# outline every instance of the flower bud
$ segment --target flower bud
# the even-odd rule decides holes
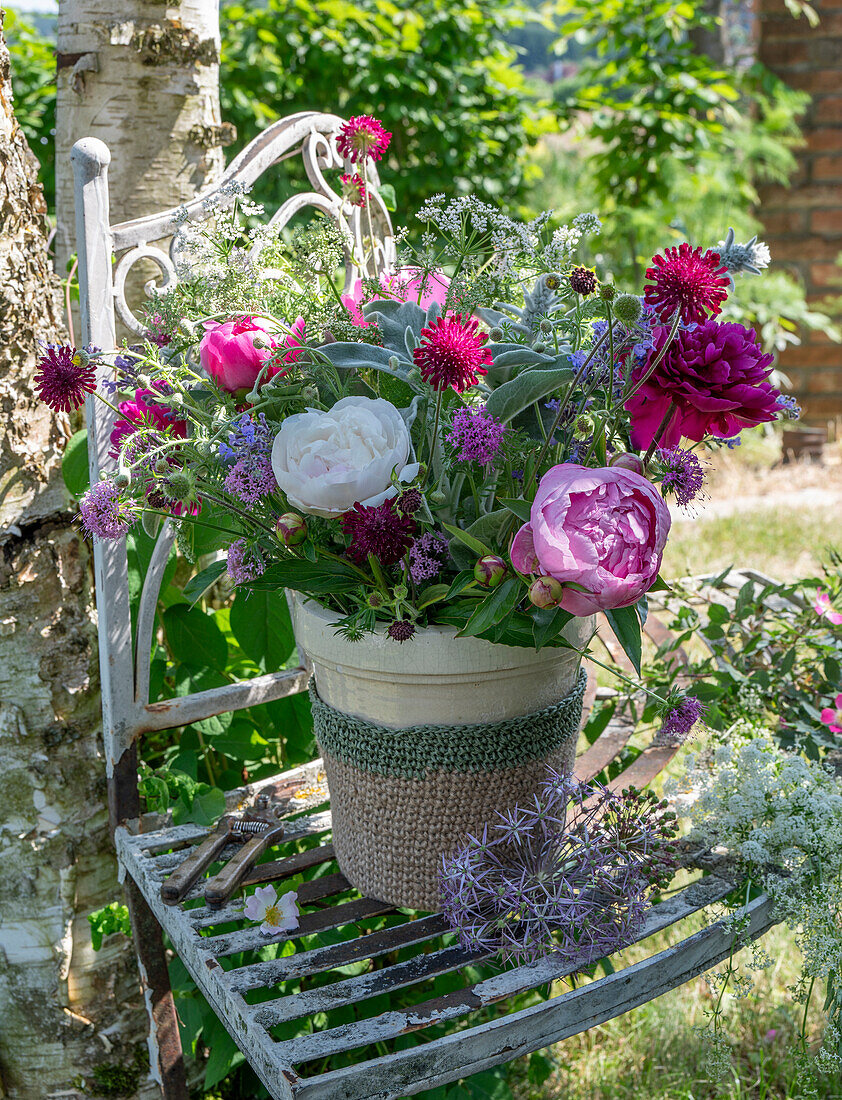
[[[388,364],[390,369],[394,371],[398,371],[400,366],[400,362],[397,356],[389,356]]]
[[[155,473],[162,475],[167,474],[170,470],[170,463],[164,458],[159,458],[156,462],[154,468]]]
[[[299,545],[306,540],[308,533],[307,525],[303,517],[296,513],[290,512],[280,516],[276,523],[276,534],[280,541],[287,547]]]
[[[504,337],[504,333],[502,328],[495,326],[490,329],[489,334],[490,339],[494,342],[498,342],[502,341]]]
[[[180,502],[189,502],[195,498],[195,482],[191,474],[184,470],[177,469],[169,474],[164,487],[164,492],[169,499]]]
[[[432,505],[437,506],[445,503],[448,498],[446,493],[439,489],[436,489],[429,493],[429,500]]]
[[[399,600],[407,598],[408,592],[408,588],[403,584],[398,584],[394,586],[393,591],[394,597]]]
[[[319,397],[319,392],[316,386],[312,385],[307,385],[302,388],[301,395],[302,399],[306,401],[316,401]]]
[[[554,291],[560,289],[562,281],[560,275],[557,273],[550,273],[545,276],[544,283],[547,288]]]
[[[114,476],[113,481],[114,485],[119,489],[127,488],[131,482],[131,478],[128,472],[122,471]]]
[[[552,332],[552,324],[548,319],[544,319],[540,321],[539,326],[540,331],[545,334],[548,334]]]
[[[644,467],[643,461],[640,456],[630,452],[623,452],[618,454],[613,455],[609,461],[609,466],[628,470],[643,475]]]
[[[616,288],[611,284],[602,284],[599,289],[600,298],[606,301],[613,301],[616,295]]]
[[[642,312],[642,306],[639,298],[631,294],[621,294],[616,299],[613,307],[614,311],[614,315],[625,327],[630,327],[638,322]]]
[[[385,600],[382,594],[376,591],[372,591],[366,598],[366,602],[368,607],[374,610],[377,610],[384,606]]]
[[[563,594],[563,586],[555,577],[544,575],[535,579],[530,586],[528,594],[531,603],[536,607],[546,609],[558,607]]]
[[[506,576],[507,568],[505,561],[498,556],[490,554],[479,558],[474,567],[474,576],[478,583],[484,587],[492,589],[498,587]]]
[[[266,348],[272,346],[260,337],[254,337],[252,341],[253,347],[258,350],[262,350]]]
[[[539,354],[544,354],[546,351],[546,344],[541,341],[536,341],[532,346],[534,351]]]

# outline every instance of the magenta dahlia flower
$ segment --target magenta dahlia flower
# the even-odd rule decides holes
[[[414,361],[421,373],[423,380],[437,390],[443,391],[449,387],[460,393],[478,381],[478,376],[488,374],[484,366],[492,363],[492,352],[484,346],[488,339],[487,335],[478,332],[478,321],[474,319],[463,320],[461,313],[449,318],[438,317],[430,327],[421,330],[422,342],[413,352]]]
[[[46,344],[38,362],[38,370],[33,380],[35,391],[40,400],[56,411],[69,412],[81,407],[89,393],[93,393],[96,387],[95,358],[98,348],[78,349],[69,345]]]
[[[677,445],[682,437],[699,442],[710,436],[727,439],[737,436],[744,428],[775,420],[781,410],[777,404],[778,392],[768,380],[774,357],[761,351],[754,332],[737,323],[709,320],[693,328],[679,331],[660,363],[625,404],[631,419],[631,438],[633,446],[644,449],[652,442],[672,404],[674,412],[659,441],[661,446],[667,448]],[[647,360],[634,368],[631,378],[633,384],[645,377],[652,359],[658,355],[668,337],[666,325],[653,329],[654,345]]]
[[[385,566],[393,565],[402,559],[412,544],[416,526],[412,517],[401,514],[395,507],[395,499],[387,499],[383,504],[372,507],[356,503],[353,509],[342,516],[341,521],[342,530],[350,539],[350,544],[346,552],[349,558],[358,564],[366,564],[369,554],[373,555]]]
[[[678,308],[682,323],[701,323],[706,317],[720,313],[722,304],[726,299],[730,285],[727,269],[721,265],[719,254],[710,250],[703,253],[701,248],[693,248],[683,241],[679,246],[665,249],[664,254],[653,256],[653,266],[646,270],[646,278],[652,281],[645,287],[644,298],[646,304],[651,305],[664,323],[669,323]]]
[[[381,159],[388,147],[392,134],[384,129],[380,121],[370,116],[361,115],[352,117],[341,128],[336,143],[339,154],[353,163],[364,160],[367,156],[376,161]]]

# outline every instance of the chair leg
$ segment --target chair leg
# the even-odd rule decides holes
[[[189,1094],[176,1012],[168,973],[161,928],[135,883],[127,877],[127,899],[145,999],[150,1020],[150,1055],[152,1060],[151,1071],[160,1083],[164,1100],[188,1100]]]

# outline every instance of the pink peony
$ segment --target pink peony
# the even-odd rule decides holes
[[[842,692],[836,696],[834,702],[836,707],[832,708],[823,708],[821,712],[821,719],[822,723],[828,726],[830,731],[836,734],[842,733]]]
[[[207,374],[214,379],[221,388],[232,393],[242,389],[251,389],[264,363],[273,353],[273,336],[252,316],[241,316],[221,323],[210,321],[204,323],[205,333],[199,345],[200,361]],[[264,346],[255,347],[255,340]]]
[[[531,521],[518,530],[511,548],[511,562],[521,574],[541,573],[556,578],[565,586],[560,606],[577,616],[634,604],[651,587],[657,577],[671,522],[667,505],[653,484],[637,473],[617,467],[593,469],[574,464],[561,464],[550,469],[541,480],[531,510]],[[568,586],[571,582],[584,587],[585,593]]]
[[[388,299],[417,303],[425,312],[435,301],[443,310],[451,280],[442,272],[430,272],[425,279],[419,268],[405,267],[390,275],[381,275],[381,281],[384,291],[383,299],[377,297],[366,299],[362,281],[356,281],[350,294],[343,295],[341,299],[349,313],[354,324],[360,327],[366,327],[369,323],[364,320],[361,307],[364,302]],[[418,297],[423,285],[424,291]]]
[[[842,624],[842,613],[832,610],[832,607],[829,594],[820,589],[816,592],[816,597],[813,606],[815,613],[820,617],[824,617],[833,625],[837,625]]]
[[[674,410],[668,426],[659,439],[662,448],[675,447],[682,437],[699,442],[710,436],[730,439],[745,428],[776,420],[780,410],[777,403],[779,393],[768,380],[774,357],[761,351],[754,332],[737,323],[708,320],[701,324],[679,331],[660,363],[625,404],[631,419],[631,441],[634,447],[645,448],[651,443],[671,405]],[[653,331],[654,344],[648,359],[634,369],[631,378],[635,385],[647,375],[650,363],[659,353],[668,338],[667,327],[655,327]]]

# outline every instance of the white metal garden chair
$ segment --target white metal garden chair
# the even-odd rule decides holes
[[[718,922],[685,939],[680,922],[733,890],[733,880],[716,870],[652,908],[642,937],[675,926],[676,946],[593,982],[522,1009],[490,1017],[484,1009],[563,978],[570,968],[557,958],[512,968],[475,982],[462,972],[482,956],[439,941],[447,926],[441,916],[398,913],[382,902],[356,895],[335,866],[330,843],[297,852],[295,839],[324,836],[331,829],[325,782],[319,760],[227,795],[228,808],[244,807],[259,796],[269,799],[288,821],[284,841],[245,879],[247,884],[270,882],[317,867],[327,872],[299,887],[300,935],[331,933],[325,945],[264,962],[256,950],[275,941],[244,920],[233,903],[216,912],[202,905],[200,885],[180,905],[166,906],[159,895],[162,881],[208,831],[195,825],[174,826],[141,816],[137,771],[137,740],[144,732],[169,729],[305,690],[309,675],[307,665],[167,701],[148,703],[149,660],[158,594],[173,535],[163,526],[144,583],[133,637],[125,542],[97,542],[94,547],[109,804],[117,854],[123,871],[150,1023],[151,1069],[167,1100],[188,1096],[176,1015],[168,977],[162,931],[274,1100],[355,1100],[399,1097],[450,1082],[541,1048],[614,1017],[689,980],[729,955],[734,928]],[[102,141],[86,138],[74,146],[82,342],[108,349],[115,347],[115,313],[131,331],[144,331],[125,299],[126,274],[139,259],[159,265],[165,286],[177,279],[171,255],[150,244],[171,236],[177,221],[174,210],[110,226],[107,172],[110,155]],[[280,227],[309,206],[337,220],[350,239],[360,239],[359,211],[343,204],[324,174],[344,167],[335,142],[342,120],[334,115],[304,111],[271,125],[233,161],[219,185],[186,206],[190,221],[209,217],[208,199],[222,194],[231,179],[251,183],[283,159],[301,155],[312,190],[290,197],[272,217]],[[611,723],[577,762],[578,777],[592,779],[620,757],[633,728]],[[109,411],[91,399],[87,407],[92,480],[109,464]],[[658,774],[675,749],[651,745],[610,784],[644,786]],[[395,262],[390,218],[379,196],[377,172],[372,165],[371,178],[382,270]],[[761,896],[747,907],[745,937],[757,936],[773,923],[769,901]],[[373,1015],[365,1013],[367,1000],[400,990],[412,1007]],[[426,981],[449,972],[462,976],[460,987],[432,999]],[[279,1039],[273,1028],[326,1013],[308,1032]],[[335,968],[371,959],[370,971],[348,978]],[[331,1012],[359,1005],[355,1020],[336,1024]],[[658,645],[664,641],[664,627],[654,618],[648,630]],[[337,1069],[318,1070],[333,1055],[350,1055]],[[307,989],[306,977],[330,975],[330,983]],[[410,1047],[400,1042],[411,1031],[428,1040]],[[383,914],[392,916],[389,927],[367,927]],[[422,953],[409,956],[400,952],[421,946]]]

